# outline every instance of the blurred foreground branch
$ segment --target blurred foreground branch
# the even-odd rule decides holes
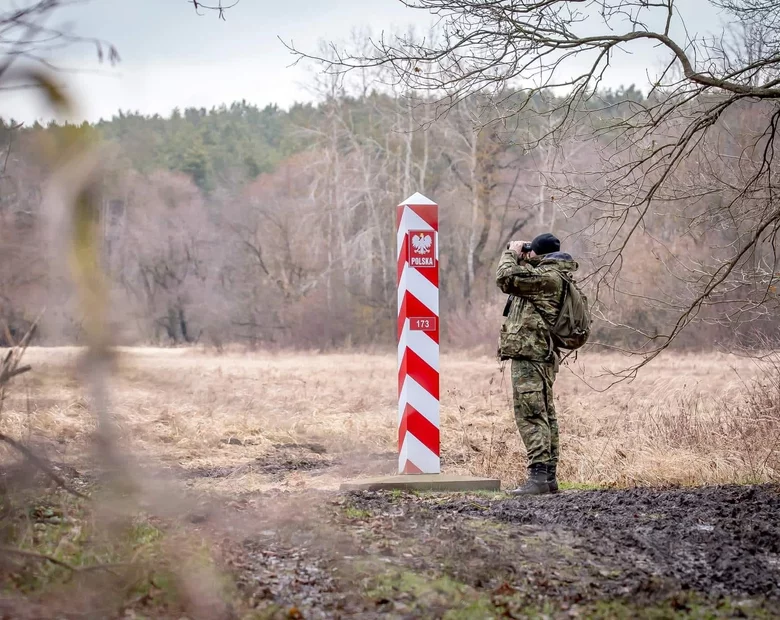
[[[37,326],[37,320],[23,337],[21,341],[10,348],[0,364],[0,412],[1,408],[6,386],[11,379],[31,370],[31,365],[20,366],[22,358],[29,345]],[[6,325],[6,339],[10,342],[14,341]]]
[[[18,344],[10,348],[0,365],[0,416],[2,415],[3,403],[5,399],[7,386],[12,379],[32,370],[31,365],[21,365],[22,358],[27,349],[38,324],[38,319],[33,325]],[[31,450],[13,438],[4,433],[0,433],[0,441],[6,444],[21,454],[24,458],[61,488],[78,497],[86,499],[87,496],[72,488],[62,477],[58,475],[46,461],[38,456]],[[10,333],[6,338],[11,339]]]
[[[27,67],[35,67],[36,71],[57,69],[56,57],[59,52],[75,44],[84,44],[94,46],[100,61],[107,60],[113,65],[120,60],[117,50],[114,46],[98,38],[81,36],[69,30],[68,26],[54,26],[48,25],[52,18],[59,10],[73,3],[67,0],[38,0],[33,2],[0,10],[0,79],[3,79],[3,88],[16,87],[28,87],[23,71],[17,74],[9,75],[13,66],[20,63]],[[9,76],[15,84],[9,85]]]

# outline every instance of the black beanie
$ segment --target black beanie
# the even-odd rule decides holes
[[[536,255],[544,255],[560,251],[560,243],[559,239],[550,233],[545,233],[535,237],[531,244],[531,248]]]

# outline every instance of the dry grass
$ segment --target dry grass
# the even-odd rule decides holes
[[[269,488],[335,488],[345,477],[394,472],[396,394],[395,359],[390,355],[335,354],[331,355],[229,353],[218,355],[199,350],[122,348],[112,395],[125,445],[144,455],[144,460],[188,477],[192,486],[235,494]],[[557,403],[562,435],[561,477],[569,483],[603,485],[699,484],[775,480],[780,476],[780,402],[769,383],[757,392],[752,383],[760,374],[755,362],[728,355],[667,355],[634,381],[598,393],[565,368],[556,384]],[[451,472],[499,475],[508,485],[523,477],[524,455],[512,418],[508,370],[503,376],[495,360],[451,354],[442,360],[442,419],[444,468]],[[25,358],[34,371],[20,380],[4,406],[1,431],[48,447],[49,455],[82,463],[95,427],[75,371],[78,349],[30,348]],[[602,370],[623,368],[628,362],[615,355],[583,354],[576,369],[593,385],[603,385]],[[285,446],[302,443],[323,445],[322,466],[295,472]]]

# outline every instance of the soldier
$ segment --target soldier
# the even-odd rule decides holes
[[[515,419],[527,451],[529,474],[527,482],[517,489],[509,492],[513,495],[537,495],[558,491],[556,472],[559,454],[559,433],[553,398],[553,386],[560,360],[560,354],[551,337],[550,326],[555,323],[560,311],[566,284],[561,272],[569,274],[577,270],[578,265],[569,254],[560,251],[560,241],[552,234],[546,233],[536,237],[530,244],[518,241],[512,242],[502,256],[497,271],[496,281],[499,288],[510,296],[505,311],[506,319],[500,332],[499,355],[502,360],[511,359],[511,370]]]

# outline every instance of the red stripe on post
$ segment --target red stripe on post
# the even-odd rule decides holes
[[[409,315],[407,309],[408,302],[407,301],[408,297],[408,293],[404,295],[397,319],[397,337],[400,339],[402,335],[404,326],[407,318]]]
[[[423,220],[434,230],[438,231],[438,206],[434,205],[405,205]]]
[[[438,456],[440,455],[440,430],[426,418],[411,406],[407,404],[399,429],[398,438],[399,450],[403,444],[404,438],[407,432],[412,435]]]
[[[404,381],[407,375],[407,357],[409,349],[405,348],[402,360],[399,366],[398,379],[398,393],[400,397],[403,386]]]
[[[437,289],[439,285],[439,276],[438,261],[436,261],[437,266],[436,269],[421,269],[417,271],[434,285]]]
[[[417,383],[437,400],[440,400],[439,373],[429,365],[411,349],[407,347],[404,352],[403,358],[399,367],[398,380],[398,393],[401,394],[404,382],[407,376],[412,377]]]
[[[402,473],[407,474],[423,474],[422,470],[415,465],[411,460],[407,459]]]
[[[406,409],[401,419],[398,430],[398,449],[400,454],[403,444],[403,442],[407,432],[408,411],[411,407],[407,405]]]
[[[397,284],[399,284],[403,273],[404,267],[407,262],[408,246],[409,242],[408,235],[404,235],[402,245],[401,252],[398,258],[397,265]]]
[[[412,350],[407,348],[405,358],[406,374],[410,376],[438,401],[439,399],[439,374]]]

